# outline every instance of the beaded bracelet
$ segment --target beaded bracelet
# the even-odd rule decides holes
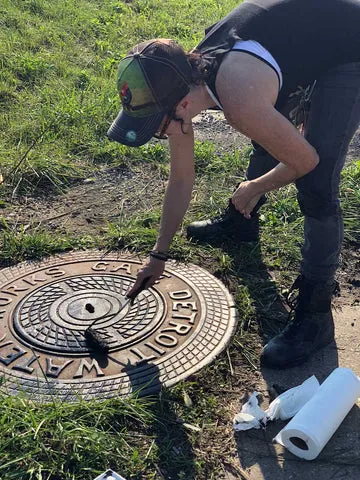
[[[169,255],[166,253],[160,251],[154,250],[149,252],[150,257],[154,258],[159,260],[166,261],[169,259]]]

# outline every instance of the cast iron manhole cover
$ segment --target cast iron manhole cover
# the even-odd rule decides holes
[[[126,253],[103,254],[94,251],[72,253],[54,257],[39,263],[26,263],[0,271],[0,371],[2,378],[1,391],[13,394],[23,391],[37,400],[49,400],[54,396],[71,402],[81,397],[87,399],[127,395],[140,389],[142,394],[154,393],[163,385],[169,386],[185,378],[213,360],[226,346],[236,326],[236,312],[232,298],[223,285],[205,270],[195,265],[168,263],[162,279],[149,289],[140,293],[134,304],[123,307],[127,291],[134,281],[143,261]],[[84,338],[84,330],[95,321],[95,330],[107,338],[110,348],[107,356],[89,349]]]

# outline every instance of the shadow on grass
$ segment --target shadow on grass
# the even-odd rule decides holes
[[[275,422],[268,426],[266,430],[253,430],[237,433],[235,437],[240,464],[243,469],[253,468],[257,473],[259,479],[270,480],[287,480],[291,478],[315,478],[315,475],[325,479],[335,474],[336,466],[331,465],[331,444],[320,456],[317,462],[309,464],[299,459],[277,444],[273,443],[273,439],[276,435],[286,424],[285,422]],[[288,319],[288,311],[284,305],[276,284],[266,267],[264,263],[259,244],[241,245],[236,249],[231,246],[223,247],[231,257],[237,275],[246,286],[254,303],[256,319],[259,330],[259,335],[263,345],[272,337],[282,330]],[[298,385],[314,374],[321,383],[333,370],[339,366],[337,349],[335,342],[316,354],[305,364],[285,370],[277,370],[261,367],[261,374],[270,397],[275,388],[283,391]],[[332,453],[336,458],[336,452]]]
[[[129,366],[125,369],[129,377],[132,391],[136,395],[156,395],[153,405],[150,407],[154,416],[154,420],[148,432],[153,441],[151,448],[156,448],[158,463],[155,463],[156,476],[153,478],[168,480],[190,480],[195,478],[196,474],[194,455],[188,435],[174,409],[174,401],[167,390],[162,390],[162,383],[160,379],[160,374],[158,366],[149,362],[142,362],[141,365]],[[144,382],[144,374],[148,380]]]
[[[212,241],[211,245],[219,248],[231,258],[231,273],[227,274],[220,271],[215,272],[232,292],[236,292],[239,284],[245,286],[252,301],[253,309],[251,321],[242,318],[241,299],[239,303],[239,329],[245,330],[249,328],[251,323],[257,329],[262,345],[282,330],[288,319],[288,311],[283,302],[282,297],[274,280],[268,270],[263,260],[259,243],[239,243],[229,239],[219,239],[216,243]],[[296,457],[279,445],[273,443],[273,439],[280,430],[285,426],[286,422],[277,421],[269,424],[266,430],[252,430],[235,433],[235,440],[240,464],[243,470],[251,469],[252,478],[259,480],[287,480],[291,478],[315,478],[315,474],[319,479],[336,478],[346,478],[333,476],[338,465],[330,465],[331,451],[331,444],[319,457],[319,462],[305,462]],[[307,362],[300,366],[284,370],[277,370],[267,369],[259,366],[260,346],[252,346],[252,364],[260,369],[265,385],[258,386],[258,390],[263,391],[265,397],[272,397],[274,390],[284,391],[302,383],[306,379],[313,375],[317,377],[320,383],[339,365],[337,349],[335,342],[317,353]],[[352,411],[353,422],[359,415]],[[246,334],[242,342],[245,348]],[[349,471],[354,472],[355,464]],[[268,405],[261,406],[265,409]],[[339,463],[344,463],[340,458]]]

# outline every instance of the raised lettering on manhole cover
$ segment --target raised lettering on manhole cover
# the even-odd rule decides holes
[[[49,400],[53,395],[69,402],[81,397],[87,399],[127,395],[140,389],[142,394],[152,393],[164,386],[169,386],[197,371],[210,362],[225,348],[236,326],[236,312],[232,298],[223,285],[207,271],[194,265],[168,263],[163,276],[156,285],[140,293],[134,303],[123,308],[127,293],[143,263],[139,258],[125,253],[103,254],[91,251],[61,255],[39,263],[26,263],[0,271],[0,357],[1,391],[16,395],[20,390],[38,400]],[[94,328],[107,339],[110,349],[107,356],[88,349],[83,332],[96,320]]]

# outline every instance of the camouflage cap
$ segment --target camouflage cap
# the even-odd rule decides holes
[[[155,39],[136,45],[119,64],[117,79],[117,85],[122,105],[122,109],[107,132],[109,138],[129,146],[139,146],[149,141],[159,127],[165,115],[170,112],[173,108],[190,90],[189,86],[191,82],[191,68],[184,51],[175,41],[163,39]]]

